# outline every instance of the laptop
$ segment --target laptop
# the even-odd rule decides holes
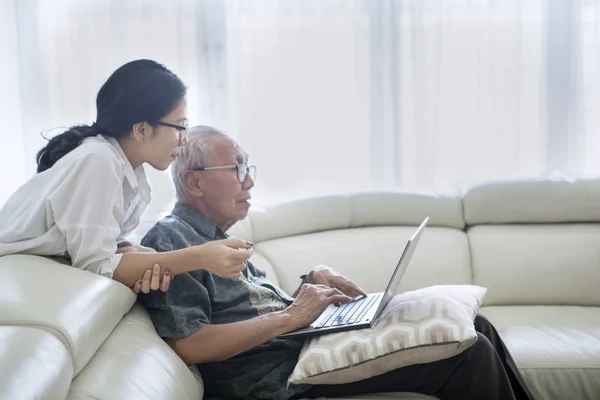
[[[279,338],[299,338],[334,333],[343,331],[363,329],[372,327],[377,321],[390,301],[396,293],[401,280],[409,264],[424,229],[428,223],[429,217],[427,217],[408,241],[384,292],[370,294],[356,298],[351,301],[340,306],[330,305],[311,325],[279,336]]]

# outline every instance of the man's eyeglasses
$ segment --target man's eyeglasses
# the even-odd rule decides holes
[[[173,128],[177,130],[179,134],[179,144],[182,144],[184,139],[188,136],[187,135],[189,127],[186,125],[180,125],[162,121],[158,120],[153,124],[157,125]]]
[[[241,183],[245,182],[249,175],[254,182],[256,177],[256,165],[249,165],[244,163],[244,164],[229,165],[225,166],[205,167],[193,168],[192,171],[202,171],[224,169],[236,169],[238,181]]]

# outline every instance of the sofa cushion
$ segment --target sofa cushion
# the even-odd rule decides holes
[[[118,325],[87,366],[73,382],[68,398],[70,400],[95,399],[99,400],[128,399],[184,399],[195,400],[202,399],[204,391],[202,379],[199,374],[192,372],[176,354],[157,334],[147,312],[137,303]]]
[[[473,321],[485,294],[486,288],[463,285],[461,286],[435,286],[395,296],[387,306],[379,321],[371,328],[324,335],[309,339],[302,350],[297,364],[290,378],[290,382],[297,384],[339,384],[360,381],[406,366],[436,361],[452,357],[467,349],[477,341],[477,334],[474,328]]]
[[[0,256],[0,273],[5,283],[5,289],[0,292],[0,323],[8,325],[32,325],[51,332],[64,343],[73,359],[73,367],[75,376],[83,369],[90,359],[135,301],[135,296],[129,288],[117,282],[102,276],[65,265],[44,257],[25,255]]]
[[[535,399],[562,399],[577,400],[598,399],[600,394],[600,307],[520,306],[499,306],[497,307],[482,307],[480,311],[495,325],[513,356]]]
[[[600,179],[570,179],[558,178],[555,179],[511,181],[488,183],[476,186],[465,192],[463,200],[466,225],[489,224],[525,223],[600,222]]]
[[[267,259],[273,266],[281,286],[287,293],[293,293],[300,283],[299,275],[306,273],[316,265],[325,264],[334,268],[358,284],[368,292],[384,291],[407,241],[414,233],[417,227],[368,227],[315,233],[256,243],[255,251]],[[427,226],[400,285],[400,291],[412,290],[436,284],[471,284],[470,256],[467,238],[464,232],[455,229]]]
[[[549,224],[547,225],[503,225],[477,226],[469,229],[468,234],[471,245],[474,284],[489,287],[485,305],[583,305],[600,306],[600,260],[598,256],[600,245],[600,224]]]
[[[73,368],[70,350],[51,330],[46,330],[41,327],[31,326],[6,326],[0,326],[0,398],[14,400],[45,399],[65,399],[73,376]],[[6,286],[3,290],[10,289]]]
[[[455,196],[393,192],[363,192],[349,194],[324,196],[293,201],[287,203],[252,209],[249,214],[250,222],[239,223],[240,226],[229,230],[235,234],[247,234],[250,230],[253,241],[257,242],[320,231],[375,226],[418,226],[426,216],[430,217],[429,226],[435,226],[464,229],[462,198]],[[249,239],[241,235],[240,238]]]

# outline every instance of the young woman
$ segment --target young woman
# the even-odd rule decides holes
[[[66,256],[74,267],[105,275],[139,291],[142,287],[142,275],[148,278],[143,290],[157,289],[160,280],[165,291],[171,276],[201,268],[224,278],[239,276],[252,252],[252,243],[236,240],[217,241],[182,250],[159,253],[133,246],[123,239],[137,227],[141,215],[150,202],[150,188],[142,166],[146,163],[159,170],[165,170],[175,158],[186,141],[187,128],[185,86],[177,76],[162,65],[150,60],[136,60],[123,65],[112,74],[100,89],[96,101],[97,113],[96,122],[89,126],[75,126],[55,137],[37,154],[38,173],[16,191],[0,211],[0,255],[22,253],[46,256]]]

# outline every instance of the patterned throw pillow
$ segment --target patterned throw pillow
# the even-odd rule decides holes
[[[455,356],[473,345],[478,338],[474,328],[474,320],[478,310],[482,303],[487,289],[482,287],[470,285],[442,285],[429,287],[395,296],[388,305],[373,328],[324,335],[307,340],[301,352],[298,363],[289,379],[290,383],[299,384],[340,384],[363,380],[401,367],[435,361]]]

